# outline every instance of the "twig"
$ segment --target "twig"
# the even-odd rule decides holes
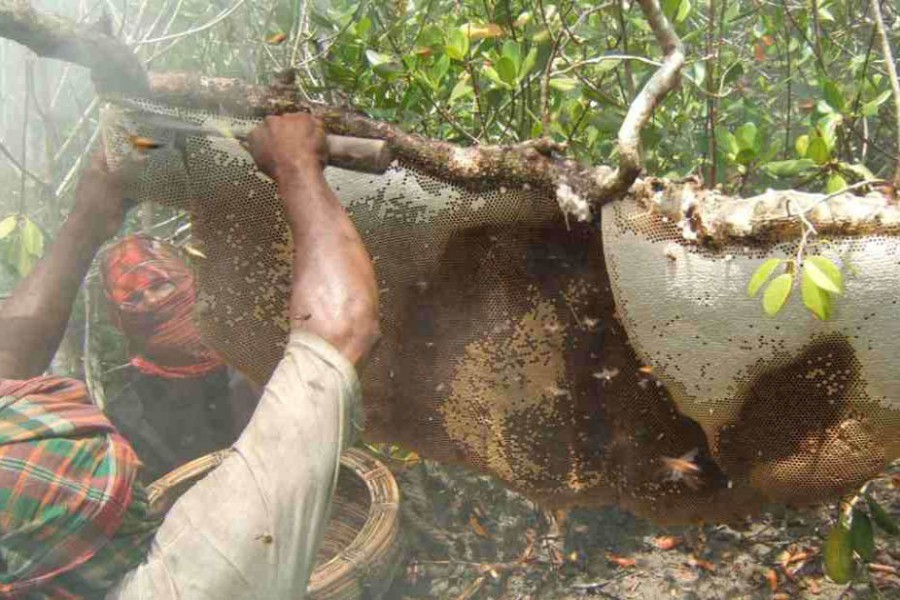
[[[58,197],[62,195],[68,187],[80,168],[81,163],[84,158],[90,151],[100,132],[100,127],[97,125],[90,139],[82,152],[75,161],[55,191],[55,195]]]
[[[135,47],[146,44],[174,40],[199,33],[213,27],[227,18],[245,3],[247,0],[237,0],[234,5],[221,11],[218,15],[208,22],[202,25],[182,32],[166,35],[155,38],[143,39],[133,44]]]
[[[629,61],[634,61],[641,62],[659,68],[664,65],[660,62],[641,56],[625,54],[610,54],[571,63],[566,67],[550,73],[553,76],[564,74],[576,68],[588,65],[595,64],[610,60]]]
[[[43,180],[37,175],[23,166],[14,156],[4,144],[0,140],[0,151],[8,160],[13,167],[18,171],[20,175],[23,173],[29,178],[49,192],[53,192],[52,188],[48,182]]]
[[[32,57],[28,56],[26,60],[26,87],[24,99],[24,112],[22,129],[21,158],[22,169],[18,214],[25,214],[26,191],[27,151],[28,142],[29,112],[31,97],[31,89],[30,80],[33,73],[32,68]]]
[[[896,66],[885,28],[884,21],[881,11],[879,0],[871,0],[871,5],[882,46],[886,68],[888,73],[893,93],[895,105],[895,124],[897,128],[897,150],[898,156],[894,174],[893,183],[895,191],[900,187],[900,82],[898,78]]]

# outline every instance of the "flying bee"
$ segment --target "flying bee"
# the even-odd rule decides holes
[[[662,463],[661,472],[661,476],[664,481],[681,482],[692,490],[698,489],[700,485],[699,475],[702,471],[701,467],[696,464],[697,452],[697,447],[676,458],[663,456],[660,459]]]
[[[267,38],[266,42],[270,45],[278,45],[285,41],[286,37],[287,37],[285,33],[277,33]]]
[[[134,134],[130,134],[128,137],[129,141],[133,148],[139,152],[144,152],[148,150],[160,149],[164,144],[154,139]]]

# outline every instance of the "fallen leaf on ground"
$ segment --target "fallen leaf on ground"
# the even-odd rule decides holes
[[[474,533],[480,537],[484,538],[489,539],[491,536],[487,530],[475,514],[471,514],[469,520],[469,524]]]
[[[654,539],[654,545],[661,550],[666,551],[670,550],[678,546],[682,542],[681,538],[674,536],[661,536]]]
[[[773,569],[768,569],[765,573],[765,578],[767,582],[769,588],[772,592],[776,591],[778,584],[778,579],[776,571]]]
[[[690,557],[692,558],[686,563],[690,566],[706,571],[713,572],[716,570],[716,566],[712,562],[694,557]]]
[[[607,559],[611,562],[622,568],[633,568],[637,566],[637,562],[636,559],[616,555],[612,553],[607,553]]]

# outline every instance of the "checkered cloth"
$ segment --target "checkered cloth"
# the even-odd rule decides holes
[[[196,300],[196,289],[193,271],[185,261],[179,249],[158,239],[145,235],[134,235],[122,239],[103,253],[101,269],[106,293],[111,303],[114,321],[128,338],[134,352],[132,363],[141,373],[167,378],[187,378],[203,376],[224,367],[224,363],[218,354],[203,343],[200,333],[193,320],[193,311]],[[174,285],[174,291],[163,301],[150,307],[135,301],[144,291],[162,283]]]
[[[0,597],[46,597],[72,599],[93,597],[111,587],[123,574],[141,562],[148,552],[150,541],[160,522],[150,514],[144,491],[136,479],[140,463],[130,446],[89,399],[84,384],[70,379],[42,377],[24,381],[0,380],[0,566]]]

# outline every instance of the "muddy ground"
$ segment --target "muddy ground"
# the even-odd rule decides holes
[[[713,525],[663,528],[614,508],[570,511],[554,522],[530,502],[489,479],[458,468],[421,463],[394,471],[402,492],[402,531],[407,557],[385,599],[390,600],[527,600],[600,598],[634,600],[667,598],[740,600],[833,599],[900,599],[900,538],[877,533],[876,570],[862,569],[859,582],[850,586],[833,584],[823,576],[820,547],[837,511],[836,505],[801,512],[777,507],[738,528]],[[874,496],[896,517],[900,517],[900,491],[887,479],[873,485]],[[559,524],[566,530],[559,536]]]

